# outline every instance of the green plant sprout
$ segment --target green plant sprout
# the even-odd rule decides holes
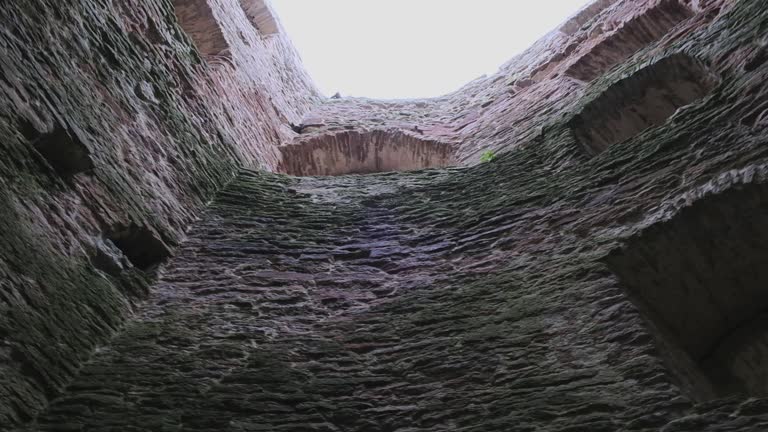
[[[480,161],[484,163],[493,161],[495,158],[495,153],[491,150],[487,150],[481,155],[480,160]]]

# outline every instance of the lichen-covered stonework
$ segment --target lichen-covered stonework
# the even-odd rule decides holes
[[[170,1],[112,0],[67,1],[32,0],[2,2],[0,11],[0,214],[0,429],[30,420],[55,396],[60,393],[95,346],[105,343],[146,294],[151,270],[177,246],[203,206],[242,167],[273,169],[279,160],[278,146],[291,132],[289,123],[299,119],[320,99],[286,38],[280,34],[264,40],[243,13],[230,14],[238,0],[210,2],[222,20],[222,33],[230,42],[231,59],[226,62],[201,57],[190,37],[181,28]],[[133,265],[124,259],[133,255]]]
[[[762,0],[598,0],[490,76],[476,80],[451,95],[427,100],[321,99],[265,2],[242,0],[175,1],[87,0],[78,3],[26,0],[1,4],[0,151],[0,431],[293,431],[297,432],[536,431],[760,432],[768,429],[768,339],[766,281],[768,202],[768,10]],[[369,137],[431,155],[421,142],[449,146],[453,167],[401,172],[398,165],[374,167],[375,174],[314,177],[277,174],[347,174],[359,160],[349,149]],[[490,162],[476,163],[490,149]],[[214,25],[218,32],[194,32]]]

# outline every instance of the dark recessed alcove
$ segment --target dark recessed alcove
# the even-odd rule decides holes
[[[606,262],[649,321],[659,339],[659,345],[675,374],[695,398],[702,399],[731,395],[768,397],[768,185],[751,184],[707,197],[680,211],[671,220],[654,225],[628,241],[625,247],[609,255]]]
[[[170,251],[167,245],[150,230],[146,227],[133,224],[126,226],[118,226],[109,231],[106,237],[126,256],[133,266],[143,270],[148,270],[154,268],[170,256]]]
[[[626,140],[640,133],[646,129],[664,124],[679,108],[690,104],[706,96],[720,82],[700,61],[684,54],[675,54],[664,58],[637,71],[628,77],[618,81],[585,106],[581,112],[572,120],[570,125],[576,137],[587,152],[593,155],[601,153],[612,145]]]
[[[38,132],[31,124],[25,124],[21,129],[34,148],[59,175],[65,178],[70,178],[75,175],[93,169],[93,165],[88,148],[75,136],[71,134],[62,126],[56,125],[50,130],[43,133]]]

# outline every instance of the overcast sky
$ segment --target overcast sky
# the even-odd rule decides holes
[[[585,0],[272,0],[272,4],[298,49],[308,70],[322,91],[329,96],[338,91],[347,96],[362,96],[380,98],[409,98],[437,96],[451,92],[479,76],[494,72],[505,62],[561,23],[589,1]]]

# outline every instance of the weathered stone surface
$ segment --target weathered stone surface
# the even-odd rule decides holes
[[[219,34],[227,43],[230,58],[223,63],[200,54],[184,31],[171,1],[118,0],[59,1],[31,0],[0,3],[0,270],[0,430],[9,430],[10,425],[31,420],[66,385],[95,346],[105,343],[132,312],[137,301],[147,294],[147,274],[178,244],[204,204],[243,166],[274,168],[279,161],[278,145],[292,133],[285,123],[298,121],[319,99],[288,40],[278,34],[264,42],[244,13],[230,14],[238,0],[209,1],[208,24],[219,25]]]
[[[0,37],[4,51],[0,126],[6,158],[0,159],[0,417],[4,429],[24,431],[574,431],[761,432],[768,428],[763,280],[765,185],[768,181],[768,35],[768,11],[761,0],[681,2],[679,8],[667,1],[605,1],[586,9],[490,77],[480,79],[451,95],[424,101],[317,100],[281,32],[264,39],[237,0],[211,0],[207,3],[229,46],[232,58],[201,60],[177,23],[169,2],[117,4],[88,0],[73,11],[58,4],[39,2],[51,17],[42,31],[24,2],[0,5],[15,30]],[[359,136],[398,130],[421,141],[448,143],[460,168],[328,177],[296,177],[268,173],[286,165],[280,148],[310,148],[336,135]],[[77,161],[91,160],[93,167],[63,176],[32,142],[58,127],[66,131]],[[604,41],[637,23],[651,24],[642,14],[667,17],[647,45],[612,51]],[[609,71],[589,82],[564,74],[586,55]],[[99,55],[70,49],[63,34],[84,23],[95,27],[74,40],[84,47],[100,46]],[[23,38],[49,41],[49,51],[30,51]],[[500,152],[492,162],[470,166],[488,148]],[[107,96],[98,109],[81,96],[95,93]],[[598,129],[604,122],[621,133],[578,133]],[[132,38],[122,28],[130,23],[143,32]]]
[[[618,2],[618,0],[597,0],[590,3],[575,14],[562,25],[558,30],[566,34],[571,35],[582,29],[584,25],[597,18],[599,14]]]

